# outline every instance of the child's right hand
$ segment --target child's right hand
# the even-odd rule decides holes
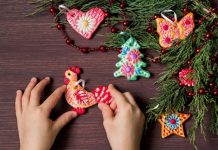
[[[145,119],[145,117],[137,105],[134,99],[130,93],[129,92],[123,93],[122,93],[115,89],[113,85],[109,85],[109,90],[112,96],[112,102],[110,106],[109,106],[105,104],[101,103],[98,105],[100,110],[102,111],[103,119],[103,124],[106,131],[107,137],[111,146],[112,150],[139,150],[140,148],[140,144],[142,136]]]

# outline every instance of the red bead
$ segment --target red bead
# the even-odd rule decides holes
[[[115,2],[115,0],[109,0],[109,1],[111,4]]]
[[[212,78],[213,76],[213,74],[212,73],[208,73],[208,78]]]
[[[199,53],[201,49],[200,48],[196,48],[196,53]]]
[[[54,14],[56,11],[54,7],[52,5],[49,10],[51,14]]]
[[[121,2],[119,6],[122,10],[123,9],[126,7],[126,4],[122,2]]]
[[[211,60],[212,62],[216,62],[217,61],[217,57],[213,56],[212,55]]]
[[[128,26],[129,25],[129,21],[125,20],[124,22],[123,20],[123,26]]]
[[[176,120],[175,119],[171,119],[170,122],[170,124],[176,124]]]
[[[214,87],[215,85],[215,83],[214,82],[210,82],[209,85],[210,87]]]
[[[193,91],[187,91],[187,93],[188,97],[192,98],[194,95]]]
[[[118,29],[114,27],[112,27],[111,30],[112,33],[117,33],[118,31]]]
[[[218,96],[218,89],[214,89],[213,91],[213,95]]]
[[[104,17],[109,17],[111,15],[107,12],[105,12],[104,15]]]
[[[187,63],[189,67],[191,64],[191,60],[188,60]]]
[[[63,26],[62,25],[58,23],[56,26],[56,27],[58,30],[62,30],[63,28]]]
[[[179,46],[180,44],[180,42],[176,42],[176,45]]]
[[[66,39],[66,44],[71,45],[73,42],[71,39]]]
[[[152,62],[155,63],[159,63],[161,61],[160,57],[156,57],[152,59]]]
[[[202,19],[199,19],[198,22],[199,25],[201,25],[203,21]]]
[[[184,14],[187,14],[188,10],[187,8],[184,8],[183,11]]]
[[[155,19],[159,18],[159,15],[154,15],[153,19],[154,18]]]
[[[122,48],[119,48],[117,49],[120,54],[122,52]]]
[[[152,32],[152,28],[150,27],[148,27],[147,30],[149,33]]]
[[[184,84],[180,82],[179,85],[180,87],[184,87]]]
[[[218,26],[218,21],[214,24],[217,26]]]
[[[211,12],[215,13],[216,12],[216,8],[212,8],[211,11]]]
[[[100,45],[98,49],[100,50],[98,51],[105,52],[107,51],[106,47],[102,45],[101,47]]]
[[[204,94],[205,92],[206,91],[202,88],[201,87],[198,91],[199,94]]]
[[[212,34],[209,32],[207,32],[205,36],[208,40],[209,39],[212,37]]]
[[[80,48],[81,52],[85,53],[89,53],[88,48]]]
[[[162,55],[163,53],[164,55],[167,51],[167,49],[163,48],[161,50]]]

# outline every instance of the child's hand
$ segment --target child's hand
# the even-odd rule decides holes
[[[145,118],[143,114],[138,107],[134,99],[130,93],[126,92],[127,93],[122,93],[117,90],[112,86],[114,85],[109,85],[109,89],[112,96],[113,100],[110,106],[101,103],[98,105],[103,115],[103,124],[106,131],[107,136],[112,149],[115,150],[139,150],[140,148],[140,144],[143,131],[143,129]]]
[[[72,111],[67,112],[61,115],[57,120],[53,121],[49,119],[50,114],[55,105],[56,105],[64,92],[66,87],[62,86],[58,88],[40,105],[40,101],[41,95],[46,85],[50,82],[50,78],[47,77],[37,84],[37,78],[32,78],[25,90],[23,94],[22,91],[18,90],[16,96],[16,102],[15,102],[17,122],[20,141],[20,149],[25,150],[49,150],[51,147],[59,131],[70,121],[77,116],[77,113]]]

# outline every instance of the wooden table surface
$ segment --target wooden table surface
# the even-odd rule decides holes
[[[104,53],[98,52],[85,55],[66,45],[60,33],[55,29],[49,28],[52,21],[51,15],[46,12],[32,17],[24,16],[32,11],[35,6],[30,5],[25,1],[14,0],[6,1],[0,0],[0,11],[0,150],[15,150],[19,148],[19,142],[16,124],[14,105],[15,91],[18,89],[24,89],[30,78],[34,75],[40,79],[46,76],[51,76],[54,82],[47,89],[44,95],[47,96],[50,92],[63,83],[63,73],[68,66],[77,65],[83,68],[84,73],[80,76],[87,81],[87,88],[90,90],[99,85],[113,83],[122,91],[130,91],[135,97],[141,108],[145,108],[147,104],[151,102],[150,98],[156,94],[154,83],[158,78],[158,74],[163,71],[164,66],[156,64],[149,64],[148,70],[155,75],[150,79],[146,79],[142,78],[138,81],[130,82],[123,78],[114,78],[113,73],[116,69],[114,64],[118,61],[117,52],[110,52]],[[71,150],[69,149],[80,150],[107,150],[111,149],[107,140],[104,129],[102,125],[102,116],[96,105],[88,110],[87,114],[80,117],[68,124],[59,134],[52,149]],[[170,150],[184,150],[182,149],[190,150],[194,148],[189,142],[188,138],[181,138],[177,136],[172,136],[166,139],[160,138],[160,126],[157,122],[148,130],[142,141],[142,149],[151,150],[163,149]],[[207,142],[205,142],[198,129],[196,133],[196,141],[200,150],[211,150],[217,148],[218,136],[211,134],[206,127]],[[82,45],[90,47],[100,45],[105,39],[99,36],[95,36],[93,40],[87,41],[73,32],[72,35],[81,46]],[[53,115],[53,119],[70,108],[63,98],[54,110]],[[192,121],[190,120],[184,125],[187,130],[191,125]],[[104,33],[102,29],[97,33]]]

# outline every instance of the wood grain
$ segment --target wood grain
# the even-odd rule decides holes
[[[150,98],[156,94],[154,83],[158,79],[158,74],[164,70],[164,66],[156,64],[149,64],[148,70],[155,75],[150,79],[141,79],[136,82],[130,82],[123,78],[114,78],[112,73],[116,70],[114,65],[118,60],[116,52],[112,52],[102,53],[98,52],[85,55],[66,45],[61,35],[57,30],[50,28],[50,24],[52,20],[50,16],[47,12],[31,17],[24,16],[31,12],[35,6],[28,4],[27,1],[12,0],[10,1],[0,1],[0,55],[0,150],[14,150],[19,149],[19,141],[17,131],[14,104],[15,91],[18,89],[24,89],[29,79],[34,75],[40,79],[46,76],[52,76],[53,82],[47,89],[43,97],[49,96],[50,92],[63,83],[63,72],[68,66],[77,65],[84,69],[84,73],[80,76],[87,81],[87,88],[91,90],[95,87],[102,84],[106,85],[110,83],[114,84],[122,91],[128,91],[132,92],[141,108],[145,108],[146,105],[151,102]],[[89,109],[88,113],[78,118],[67,125],[59,134],[52,149],[70,150],[68,149],[81,150],[107,150],[111,149],[107,140],[102,124],[102,117],[100,112],[96,106]],[[152,124],[142,140],[142,149],[153,150],[163,149],[172,150],[176,149],[179,150],[191,150],[193,147],[187,138],[183,139],[176,136],[172,136],[166,139],[161,139],[160,134],[160,124]],[[206,129],[207,140],[206,143],[197,129],[196,140],[200,150],[210,150],[215,149],[218,141],[218,137],[212,134]],[[88,42],[74,33],[72,35],[79,45],[89,45],[90,47],[100,45],[105,39],[99,36]],[[52,118],[56,117],[70,108],[63,98],[53,111]],[[192,121],[188,121],[185,125],[185,128],[190,128]],[[209,115],[207,115],[206,124],[209,125]],[[101,30],[97,33],[104,33],[104,30]]]

